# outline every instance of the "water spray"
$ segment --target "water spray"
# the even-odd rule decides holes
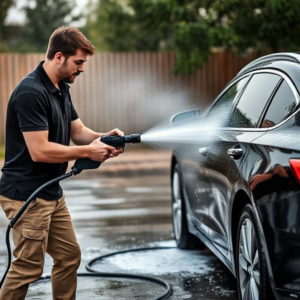
[[[231,113],[231,108],[225,106],[213,111],[215,112],[208,115],[206,111],[201,114],[199,110],[186,111],[175,115],[171,117],[171,121],[169,125],[154,127],[148,131],[142,134],[140,138],[143,143],[148,143],[157,146],[167,145],[171,146],[193,144],[198,144],[199,142],[216,140],[218,135],[226,123]]]

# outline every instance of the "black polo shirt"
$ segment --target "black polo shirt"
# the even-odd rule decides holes
[[[50,142],[58,143],[64,145],[69,145],[71,128],[71,121],[79,118],[73,106],[69,92],[69,85],[63,81],[59,83],[59,91],[53,84],[43,68],[43,62],[41,62],[35,70],[23,79],[13,92],[9,101],[7,110],[6,133],[5,163],[2,169],[2,176],[0,182],[0,194],[9,198],[17,200],[25,200],[39,187],[48,181],[65,173],[67,168],[67,162],[63,163],[49,163],[33,162],[30,155],[23,136],[22,132],[49,130],[48,138]],[[48,200],[56,200],[62,197],[62,190],[58,182],[46,188],[39,193],[36,197]]]

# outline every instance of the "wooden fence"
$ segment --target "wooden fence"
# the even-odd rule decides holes
[[[231,52],[219,52],[213,53],[205,64],[192,75],[175,75],[172,71],[175,58],[174,53],[146,53],[97,53],[86,63],[85,72],[79,76],[71,87],[71,93],[73,102],[80,117],[86,125],[100,132],[105,132],[117,126],[127,133],[134,132],[142,133],[156,124],[169,119],[174,113],[196,107],[204,109],[209,104],[242,67],[255,58],[255,53],[243,58]],[[38,54],[0,54],[0,144],[5,141],[5,119],[8,100],[13,90],[23,77],[34,69],[40,61],[44,59],[44,55]]]

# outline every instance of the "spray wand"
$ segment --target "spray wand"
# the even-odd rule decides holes
[[[123,136],[115,135],[103,135],[100,139],[100,141],[106,144],[116,148],[124,148],[126,143],[140,143],[141,141],[141,135],[139,134],[132,134]],[[83,158],[85,159],[79,159],[77,160],[72,168],[73,175],[75,175],[79,174],[82,170],[87,169],[96,169],[102,164],[99,162],[97,162],[87,158]]]

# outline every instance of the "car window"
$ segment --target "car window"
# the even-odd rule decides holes
[[[257,127],[259,120],[264,108],[273,92],[275,88],[281,79],[281,77],[277,75],[269,73],[261,73],[259,74],[255,74],[250,80],[235,109],[230,122],[230,127],[239,128],[253,128]]]
[[[229,117],[230,117],[233,110],[234,105],[234,101],[237,97],[239,93],[242,89],[249,78],[249,76],[247,76],[242,79],[230,87],[216,102],[208,113],[208,117],[217,117],[220,121],[222,118],[222,122],[221,126],[225,126],[224,127],[228,126],[229,121]]]
[[[270,104],[261,126],[263,128],[267,127],[271,127],[280,123],[294,112],[297,105],[297,102],[291,89],[285,80],[283,81],[280,86],[272,100],[271,104]]]

